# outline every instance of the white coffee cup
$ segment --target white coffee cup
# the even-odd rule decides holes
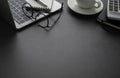
[[[100,0],[99,1],[97,0],[76,0],[77,3],[80,8],[86,9],[95,8],[99,8],[101,5]]]

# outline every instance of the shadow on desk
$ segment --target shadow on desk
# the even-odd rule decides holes
[[[107,32],[113,35],[119,35],[120,37],[120,30],[118,29],[116,29],[112,27],[99,23],[101,27],[102,28]]]
[[[12,39],[13,40],[14,36],[15,38],[16,32],[9,28],[8,25],[9,24],[4,23],[1,19],[0,21],[0,49],[7,45],[8,43],[9,45],[9,41],[10,43]]]
[[[68,7],[68,11],[70,15],[77,19],[81,21],[82,19],[82,21],[91,22],[98,23],[99,25],[99,27],[100,25],[102,29],[103,29],[108,33],[112,35],[115,35],[120,36],[120,30],[118,30],[109,26],[106,26],[97,22],[97,18],[98,16],[101,12],[94,15],[84,15],[76,13],[69,8]]]
[[[93,15],[85,15],[79,14],[73,11],[68,7],[68,9],[67,9],[69,13],[70,14],[74,17],[78,19],[87,20],[85,21],[92,20],[96,20],[96,18],[99,14],[100,13]]]

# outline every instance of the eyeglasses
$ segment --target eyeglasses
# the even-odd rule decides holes
[[[49,16],[47,16],[45,15],[48,15],[46,14],[50,15],[50,13],[49,9],[45,8],[47,9],[40,9],[34,8],[28,3],[24,3],[22,7],[22,10],[25,15],[32,20],[36,20],[39,15],[40,17],[40,15],[45,17],[45,16],[46,16],[46,18],[45,22],[46,20],[46,24],[44,21],[44,25],[40,23],[37,25],[47,30],[51,29],[58,21],[60,18],[62,14],[63,6],[63,1],[60,9],[59,12],[60,10],[60,12],[58,16],[55,21],[51,24],[50,25],[50,21]]]

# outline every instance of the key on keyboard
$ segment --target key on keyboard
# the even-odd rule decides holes
[[[25,2],[25,0],[8,0],[8,2],[10,6],[11,11],[13,16],[13,18],[16,22],[20,24],[25,22],[31,19],[29,19],[29,18],[25,16],[22,10],[22,6]]]

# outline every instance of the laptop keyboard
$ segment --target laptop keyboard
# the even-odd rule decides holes
[[[10,6],[11,11],[13,16],[13,18],[17,23],[21,24],[31,19],[29,19],[29,18],[25,16],[22,10],[22,6],[25,2],[25,0],[8,0],[8,2]]]

